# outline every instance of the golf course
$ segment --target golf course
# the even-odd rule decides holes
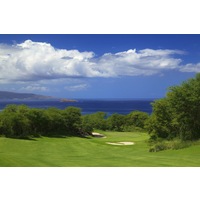
[[[90,137],[86,138],[76,137],[40,137],[29,140],[0,137],[0,166],[3,167],[74,167],[145,167],[156,166],[161,167],[184,166],[200,166],[200,142],[187,148],[176,150],[167,150],[156,152],[149,152],[148,135],[147,133],[135,132],[118,132],[100,131],[96,130],[106,137]],[[123,145],[119,142],[127,142],[128,145]]]

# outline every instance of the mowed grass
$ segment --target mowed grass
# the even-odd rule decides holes
[[[52,138],[44,137],[33,140],[23,140],[0,137],[0,166],[25,167],[23,166],[37,167],[41,166],[48,167],[53,166],[57,167],[61,166],[66,167],[106,167],[111,166],[122,167],[131,166],[129,167],[140,166],[146,167],[151,166],[160,166],[158,167],[167,166],[200,166],[200,144],[197,144],[188,148],[177,150],[169,150],[152,153],[148,152],[149,147],[147,141],[149,136],[145,133],[117,132],[108,132],[98,131],[104,134],[107,138],[91,138],[89,139],[76,137],[56,138]],[[134,145],[126,146],[114,146],[105,143],[107,142],[134,142]]]

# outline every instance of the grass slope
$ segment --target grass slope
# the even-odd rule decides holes
[[[11,139],[0,137],[0,166],[47,166],[45,167],[52,166],[93,166],[91,167],[100,166],[153,166],[200,166],[200,145],[195,145],[188,148],[177,150],[169,150],[153,153],[148,152],[149,147],[147,143],[148,135],[145,133],[135,133],[125,132],[121,133],[117,132],[101,132],[101,133],[105,134],[108,138],[95,138],[89,139],[73,137],[61,138],[49,138],[45,137],[34,140],[25,140]],[[114,146],[105,143],[108,142],[119,142],[122,141],[130,141],[135,143],[135,145],[127,146]]]

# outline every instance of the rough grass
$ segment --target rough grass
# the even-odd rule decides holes
[[[190,141],[182,141],[179,139],[175,139],[173,140],[165,140],[153,142],[150,142],[151,147],[150,147],[149,151],[152,152],[156,152],[165,150],[169,149],[176,150],[186,148],[192,145],[198,144],[198,142]]]
[[[149,152],[148,139],[148,135],[145,133],[137,132],[133,133],[129,132],[108,132],[98,131],[101,133],[105,134],[107,138],[92,138],[90,139],[74,137],[58,138],[50,138],[46,137],[38,138],[34,140],[12,139],[1,137],[0,140],[0,166],[17,166],[21,167],[26,166],[47,166],[61,166],[65,167],[70,166],[74,167],[85,166],[97,167],[116,166],[120,167],[131,166],[131,167],[138,166],[181,166],[200,166],[200,144],[198,143],[187,148],[176,150],[167,150],[153,153]],[[105,143],[108,142],[120,142],[122,141],[129,142],[134,142],[136,145],[124,146],[114,146]]]

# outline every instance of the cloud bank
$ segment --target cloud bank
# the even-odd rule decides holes
[[[156,50],[150,49],[145,49],[137,51],[134,48],[123,52],[113,53],[106,53],[100,57],[96,57],[94,52],[81,52],[77,50],[58,49],[54,48],[51,44],[43,42],[34,42],[30,40],[27,40],[20,44],[10,45],[0,44],[0,82],[19,82],[36,81],[68,78],[91,77],[106,77],[133,76],[143,75],[147,76],[161,73],[166,70],[177,69],[184,72],[195,71],[200,71],[200,64],[196,65],[189,64],[185,66],[180,65],[182,61],[180,58],[175,58],[175,55],[183,55],[185,52],[178,50],[160,49]]]

